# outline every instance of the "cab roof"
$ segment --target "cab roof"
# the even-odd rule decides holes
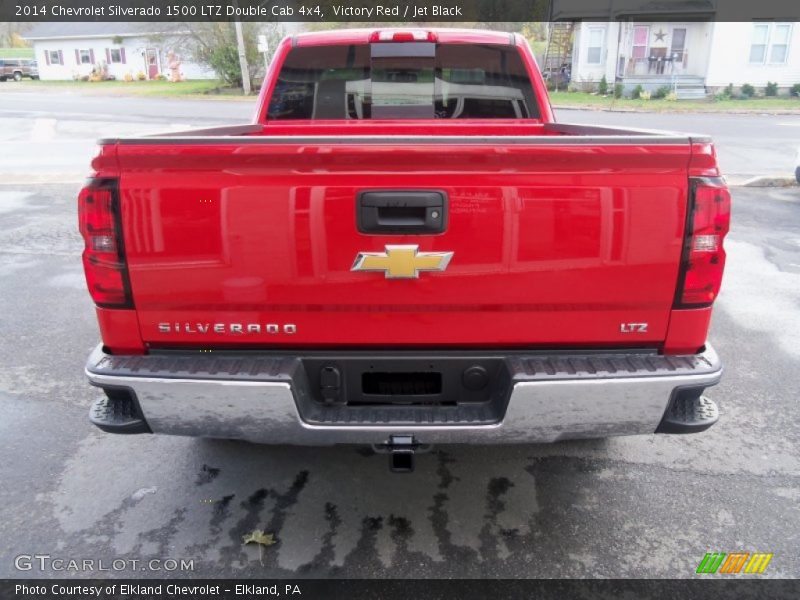
[[[437,28],[427,28],[410,27],[406,28],[368,28],[331,30],[301,33],[292,36],[293,44],[299,46],[335,45],[344,44],[367,44],[374,32],[390,32],[395,33],[422,32],[435,34],[438,43],[461,43],[511,45],[515,44],[515,37],[513,33],[475,29]]]

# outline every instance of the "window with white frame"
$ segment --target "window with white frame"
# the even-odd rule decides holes
[[[91,54],[90,50],[79,50],[79,64],[91,64]]]
[[[604,33],[604,29],[599,27],[592,27],[588,29],[587,60],[587,64],[600,64],[602,59],[602,54]]]
[[[750,64],[786,64],[788,56],[789,44],[791,36],[792,25],[788,23],[755,23],[753,27],[749,59]]]
[[[61,55],[59,51],[55,50],[50,50],[52,51],[48,51],[49,61],[50,64],[61,64]]]
[[[117,48],[109,49],[109,57],[111,63],[122,63],[122,54],[121,49]]]
[[[773,24],[769,51],[768,62],[774,64],[783,64],[787,62],[788,54],[789,42],[791,34],[791,24]]]

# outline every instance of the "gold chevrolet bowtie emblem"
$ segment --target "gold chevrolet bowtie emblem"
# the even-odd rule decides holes
[[[419,271],[444,271],[452,258],[454,252],[420,252],[417,245],[386,245],[385,252],[362,252],[358,254],[351,270],[356,271],[383,271],[386,278],[399,279],[419,278]]]

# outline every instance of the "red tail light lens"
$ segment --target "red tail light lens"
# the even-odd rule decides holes
[[[90,180],[79,194],[79,225],[84,241],[83,263],[88,287],[91,297],[98,306],[117,308],[127,308],[132,306],[130,289],[121,235],[121,225],[116,182],[112,180]]]
[[[718,178],[699,178],[691,181],[692,198],[685,237],[681,285],[679,289],[677,305],[682,308],[708,306],[712,304],[719,293],[726,257],[723,245],[724,238],[729,230],[731,201],[730,194],[722,179]]]

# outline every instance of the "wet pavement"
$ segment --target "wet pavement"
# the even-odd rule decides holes
[[[0,457],[0,577],[118,576],[269,577],[690,577],[706,551],[755,551],[775,553],[766,576],[800,576],[800,422],[798,404],[800,350],[800,189],[734,189],[734,222],[728,243],[728,267],[721,297],[715,311],[711,339],[727,366],[723,382],[708,394],[720,405],[721,421],[704,434],[688,436],[646,436],[511,447],[439,447],[418,459],[414,474],[390,474],[386,457],[356,447],[294,448],[149,435],[115,436],[102,433],[87,422],[88,406],[98,393],[86,384],[82,371],[85,359],[99,339],[92,304],[84,288],[75,202],[78,184],[0,185]],[[14,559],[27,554],[49,554],[52,558],[124,560],[120,571],[64,572],[49,568],[18,571]],[[263,549],[242,543],[242,536],[256,529],[275,534],[278,543]],[[165,571],[164,559],[193,560],[192,571]]]

